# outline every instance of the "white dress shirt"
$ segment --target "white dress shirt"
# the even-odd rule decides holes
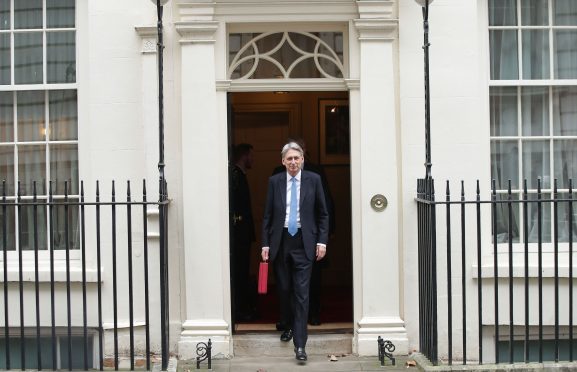
[[[290,207],[292,194],[291,190],[293,181],[292,180],[293,176],[291,176],[287,171],[287,176],[286,199],[286,210],[284,226],[286,228],[288,228],[289,215],[290,211]],[[300,215],[300,199],[301,177],[302,171],[299,171],[297,175],[294,176],[296,184],[297,198],[296,196],[297,204],[297,228],[301,228]]]

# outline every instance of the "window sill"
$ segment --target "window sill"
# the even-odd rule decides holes
[[[36,278],[35,268],[33,262],[26,262],[23,264],[22,279],[23,282],[35,282]],[[80,261],[71,261],[70,266],[70,281],[73,282],[78,283],[82,282],[82,269]],[[39,275],[38,282],[46,283],[51,281],[51,275],[49,263],[44,261],[39,263],[38,273]],[[67,280],[66,264],[58,262],[54,268],[54,282],[60,283],[68,281]],[[8,282],[19,282],[19,270],[18,265],[10,264],[9,263],[7,272]],[[86,267],[86,283],[96,283],[98,280],[98,273],[96,267]],[[0,282],[4,282],[4,270],[3,265],[0,265]]]
[[[542,278],[555,278],[555,268],[553,263],[544,263],[542,265]],[[494,278],[494,265],[492,264],[487,264],[481,265],[481,273],[482,279],[490,279]],[[568,261],[560,261],[558,271],[558,278],[569,278],[569,270]],[[513,278],[525,278],[525,266],[522,264],[517,264],[513,263]],[[533,279],[538,278],[539,272],[539,268],[537,263],[529,262],[528,278]],[[498,264],[498,272],[497,276],[500,278],[509,278],[509,268],[508,264]],[[478,267],[476,264],[471,267],[473,279],[478,279]],[[573,277],[577,279],[577,266],[573,265]],[[575,260],[577,263],[577,254]]]

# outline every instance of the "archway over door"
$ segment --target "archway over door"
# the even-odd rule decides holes
[[[268,180],[274,169],[280,165],[280,150],[288,139],[302,138],[306,145],[307,161],[321,166],[325,174],[334,205],[334,227],[329,241],[327,261],[321,265],[320,318],[321,326],[312,326],[310,330],[345,329],[352,330],[353,323],[351,210],[350,171],[348,143],[348,92],[262,92],[258,93],[231,93],[229,112],[231,116],[229,132],[230,144],[249,143],[254,147],[254,159],[253,168],[247,172],[256,231],[256,239],[250,261],[250,274],[255,287],[250,293],[256,293],[256,283],[260,253],[260,233]],[[278,319],[278,303],[274,286],[274,276],[271,271],[269,278],[269,295],[246,300],[255,302],[256,313],[254,318],[235,320],[234,328],[236,332],[262,330],[274,330],[274,324]],[[338,114],[341,109],[340,120],[331,120],[327,115]],[[341,119],[346,116],[346,123]]]

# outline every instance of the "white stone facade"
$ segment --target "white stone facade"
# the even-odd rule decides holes
[[[306,1],[274,0],[171,0],[164,8],[164,68],[166,172],[169,185],[170,302],[171,348],[182,358],[195,358],[196,343],[212,338],[214,356],[234,356],[230,306],[228,214],[228,181],[227,92],[308,91],[348,91],[350,101],[354,319],[353,351],[361,355],[375,355],[378,335],[393,342],[399,355],[419,349],[416,180],[424,175],[424,113],[422,27],[421,8],[412,0],[316,0]],[[156,9],[149,0],[93,0],[77,2],[79,149],[80,176],[92,194],[95,180],[107,185],[113,180],[149,181],[149,195],[157,195],[158,128],[156,50]],[[491,179],[489,128],[489,43],[486,1],[436,0],[431,6],[431,112],[433,175],[437,180],[465,180],[468,197],[474,197],[473,182]],[[342,79],[249,80],[237,81],[228,79],[228,32],[309,31],[342,30],[346,36],[346,76]],[[389,202],[385,212],[375,212],[369,203],[374,194],[384,194]],[[468,288],[477,290],[473,256],[468,258]],[[474,360],[477,346],[473,340],[469,346],[469,356]],[[153,230],[149,239],[151,248],[158,246]],[[104,269],[103,283],[110,281],[110,272]],[[148,217],[153,225],[157,214],[151,210]],[[455,328],[456,340],[463,330]],[[482,193],[488,199],[488,187]],[[486,253],[490,262],[490,246]]]

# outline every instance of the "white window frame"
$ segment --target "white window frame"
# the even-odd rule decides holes
[[[10,45],[11,59],[10,71],[11,85],[0,85],[0,92],[13,92],[13,121],[17,123],[17,91],[43,91],[45,101],[45,131],[49,130],[49,105],[48,92],[56,90],[75,90],[77,95],[78,128],[80,124],[80,115],[78,73],[79,50],[78,35],[78,1],[75,0],[75,26],[68,28],[47,28],[47,0],[42,0],[42,28],[32,29],[15,29],[15,9],[14,5],[17,0],[10,0],[10,28],[6,30],[0,30],[0,33],[10,33]],[[57,32],[60,31],[75,31],[75,52],[76,78],[74,83],[47,83],[47,32]],[[14,44],[15,34],[22,32],[42,32],[43,46],[43,82],[38,84],[15,84],[15,42]],[[18,171],[18,145],[44,145],[46,149],[46,179],[50,180],[49,148],[51,145],[70,144],[77,145],[79,153],[79,140],[54,140],[50,140],[46,135],[42,141],[17,141],[17,125],[14,125],[14,137],[12,142],[1,142],[0,146],[11,146],[14,150],[14,171],[15,177],[14,194],[6,197],[10,201],[17,201]],[[46,245],[49,249],[37,251],[41,266],[47,265],[50,253],[49,224],[49,209],[46,207],[46,214],[47,228],[46,232],[47,240]],[[33,263],[35,250],[22,251],[25,271],[34,271]],[[7,251],[8,268],[9,272],[17,269],[18,249]],[[70,260],[79,261],[81,257],[81,249],[70,249]],[[63,261],[66,256],[65,250],[54,250],[54,260]],[[14,223],[15,231],[15,246],[19,248],[18,217]],[[48,196],[48,183],[46,189],[38,192],[38,200],[46,200]],[[80,199],[80,194],[70,194],[69,199]],[[63,199],[65,195],[54,194],[53,199]],[[22,200],[33,200],[32,195],[22,196]],[[2,251],[0,247],[0,262],[4,260]],[[79,155],[78,160],[78,168],[81,168]],[[80,191],[80,183],[77,179],[79,189]]]
[[[489,89],[493,87],[517,87],[517,136],[490,136],[490,144],[499,141],[516,141],[518,148],[518,173],[519,187],[512,190],[513,196],[522,199],[523,187],[522,169],[523,165],[523,141],[541,141],[545,140],[549,142],[549,167],[550,187],[541,190],[545,200],[547,194],[553,199],[554,165],[554,141],[559,139],[568,140],[577,140],[577,136],[555,136],[553,132],[554,118],[553,103],[553,88],[559,86],[577,86],[577,79],[554,79],[555,58],[554,47],[554,31],[558,29],[568,29],[577,30],[577,26],[553,26],[553,0],[548,0],[548,24],[541,26],[522,26],[522,0],[516,0],[517,26],[490,26],[488,17],[490,12],[489,5],[489,0],[486,1],[487,7],[486,21],[488,33],[492,30],[515,30],[517,34],[517,45],[518,79],[512,80],[494,80],[489,76]],[[548,87],[549,107],[549,135],[543,136],[522,136],[522,130],[523,121],[522,114],[522,97],[521,92],[523,87]],[[549,79],[532,80],[523,78],[523,30],[549,30]],[[553,204],[544,203],[544,207],[550,206],[550,228],[551,242],[543,241],[543,248],[548,251],[553,250]],[[522,205],[519,209],[519,242],[513,243],[517,252],[524,251],[522,213]],[[563,242],[559,242],[559,252],[568,252],[570,244]],[[530,252],[537,252],[538,243],[528,243]],[[507,196],[508,189],[497,189],[497,194]],[[559,184],[558,193],[567,193],[568,189]],[[499,250],[505,250],[509,243],[499,243]],[[533,194],[537,193],[537,188],[528,188],[528,193]],[[573,185],[573,191],[577,190],[577,178]],[[488,42],[489,57],[492,52],[490,44]],[[573,208],[577,208],[576,202]]]

